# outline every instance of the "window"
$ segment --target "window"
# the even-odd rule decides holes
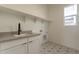
[[[76,21],[77,11],[77,5],[71,5],[64,8],[64,25],[76,25]]]

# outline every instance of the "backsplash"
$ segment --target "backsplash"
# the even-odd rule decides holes
[[[48,28],[48,22],[47,21],[43,21],[43,20],[29,17],[25,16],[24,17],[19,15],[11,14],[13,13],[4,12],[0,12],[0,32],[13,32],[18,30],[18,26],[17,28],[19,22],[21,22],[21,27],[22,31],[27,31],[31,30],[36,33],[39,33],[41,29],[42,30],[44,34],[45,33],[49,30],[47,30]]]
[[[18,30],[17,29],[18,20],[19,18],[18,17],[20,16],[15,15],[5,12],[0,12],[0,32],[10,32]]]

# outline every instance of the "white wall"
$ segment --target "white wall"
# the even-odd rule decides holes
[[[63,40],[63,6],[61,5],[49,5],[49,18],[51,21],[50,25],[49,26],[49,35],[48,38],[49,36],[49,41],[55,42],[56,43],[61,44]]]
[[[50,11],[49,15],[49,19],[52,20],[52,21],[49,28],[49,41],[50,41],[63,45],[71,48],[78,49],[79,51],[79,11],[78,11],[77,24],[78,25],[72,26],[64,26],[64,6],[66,5],[50,5],[49,8],[49,13]],[[78,10],[79,10],[79,4],[78,6]]]
[[[73,26],[64,26],[64,37],[63,44],[73,48],[76,49],[78,49],[79,51],[79,18],[78,16],[76,22],[77,20],[77,24]],[[77,17],[79,14],[79,4],[78,7],[78,14]]]
[[[48,13],[47,15],[48,10],[47,9],[47,5],[37,4],[8,4],[10,5],[6,4],[8,5],[0,5],[1,6],[9,8],[14,10],[23,12],[29,14],[39,17],[43,18],[44,19],[48,20],[47,17]]]

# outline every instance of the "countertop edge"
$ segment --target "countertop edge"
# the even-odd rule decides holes
[[[6,40],[1,40],[0,43],[11,41],[18,40],[24,38],[28,38],[38,36],[41,34],[32,34],[28,36],[27,35],[22,37],[15,37],[11,36],[14,38],[10,38]]]

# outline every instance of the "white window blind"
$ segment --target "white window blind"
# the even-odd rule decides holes
[[[76,21],[77,11],[77,5],[71,5],[64,8],[64,25],[76,25]]]

